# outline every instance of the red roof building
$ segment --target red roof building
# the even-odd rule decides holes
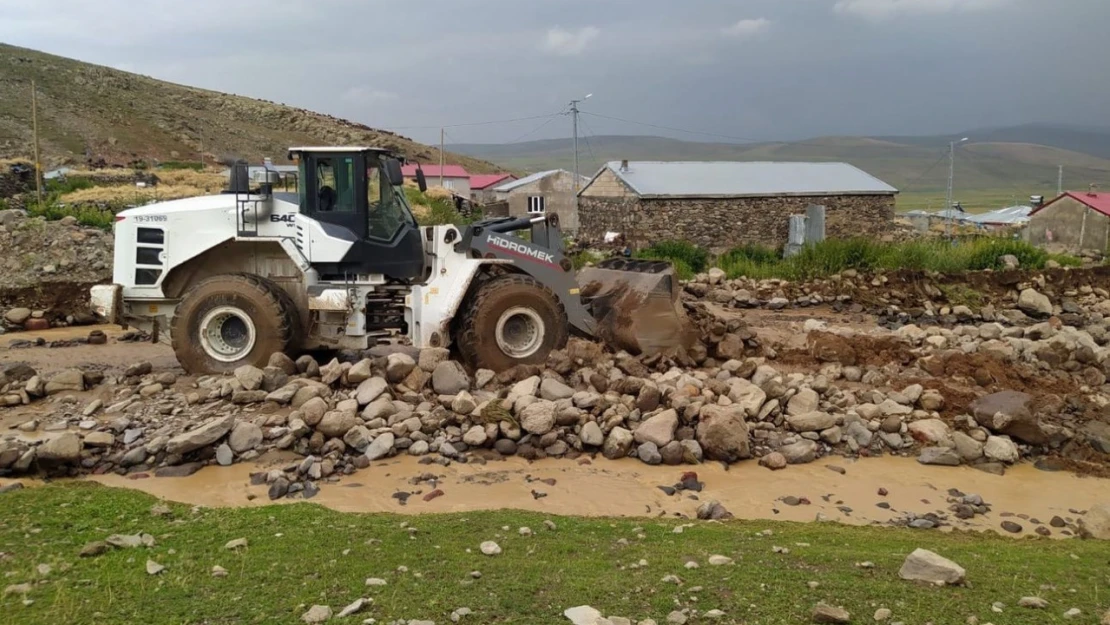
[[[444,165],[442,169],[442,176],[445,178],[465,178],[469,181],[470,175],[461,165]],[[439,164],[433,165],[421,165],[425,176],[429,181],[430,185],[434,179],[438,179],[441,173]],[[402,167],[403,176],[407,178],[415,178],[417,169],[417,164],[407,164]]]
[[[1110,193],[1084,192],[1069,191],[1030,212],[1028,239],[1033,244],[1071,252],[1091,251],[1105,254],[1110,246]]]
[[[500,184],[518,179],[513,174],[505,173],[495,174],[472,175],[470,178],[470,184],[472,191],[477,191],[489,189]]]

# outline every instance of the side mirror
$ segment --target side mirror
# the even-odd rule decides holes
[[[418,187],[421,192],[426,192],[428,188],[426,178],[424,173],[422,169],[418,164],[416,172],[416,180]]]
[[[404,181],[401,164],[399,160],[390,158],[386,161],[385,166],[387,176],[391,185],[396,186],[402,185]]]

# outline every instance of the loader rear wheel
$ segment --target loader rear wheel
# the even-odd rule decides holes
[[[565,309],[551,290],[529,276],[509,274],[494,278],[481,285],[463,307],[456,341],[463,358],[475,367],[501,371],[520,364],[540,364],[546,361],[551,351],[565,347],[568,337],[568,324]]]
[[[247,274],[218,275],[201,281],[189,290],[178,305],[172,324],[172,346],[179,362],[186,371],[192,374],[230,372],[243,365],[265,366],[272,353],[285,351],[290,344],[293,333],[293,311],[286,309],[291,298],[281,296],[280,288],[264,278]]]

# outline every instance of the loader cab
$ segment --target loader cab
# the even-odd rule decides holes
[[[403,193],[400,161],[387,151],[373,148],[321,148],[292,148],[288,156],[298,164],[299,213],[318,222],[328,238],[335,240],[337,245],[350,245],[342,257],[324,262],[309,259],[323,280],[352,280],[357,275],[382,274],[396,280],[410,280],[422,277],[424,270],[424,254],[419,230]]]

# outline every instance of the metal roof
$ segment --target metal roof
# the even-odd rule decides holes
[[[519,187],[532,183],[552,175],[560,173],[566,173],[573,176],[573,173],[562,169],[549,170],[538,172],[517,180],[493,188],[495,192],[508,192]],[[589,179],[581,177],[584,184]]]
[[[1092,209],[1105,215],[1110,216],[1110,193],[1077,192],[1073,191],[1069,191],[1041,206],[1031,213],[1032,215],[1045,209],[1064,198],[1069,197],[1086,205]]]
[[[886,194],[897,194],[897,189],[849,164],[833,162],[747,162],[727,161],[705,162],[684,162],[630,161],[627,170],[622,171],[621,162],[612,160],[605,167],[612,171],[639,196],[647,198],[678,197],[759,197],[789,195],[804,196]]]
[[[969,216],[966,219],[966,221],[980,224],[1012,224],[1017,225],[1029,222],[1029,215],[1034,209],[1030,206],[1018,205]]]

